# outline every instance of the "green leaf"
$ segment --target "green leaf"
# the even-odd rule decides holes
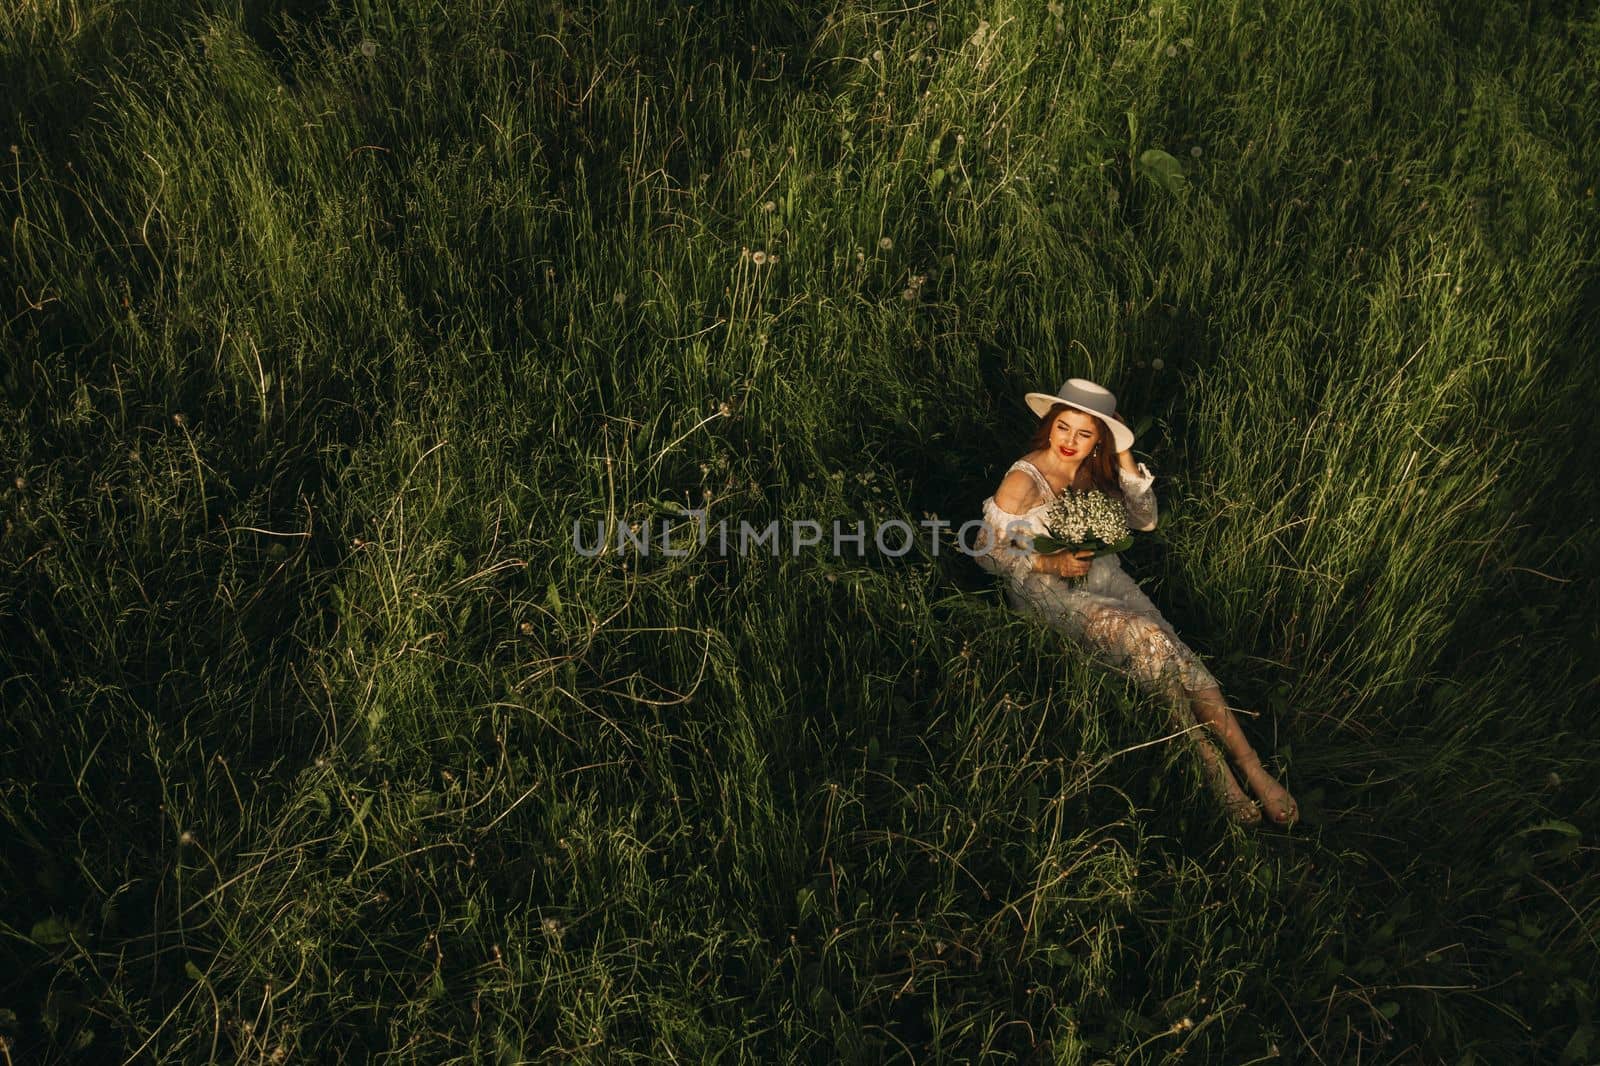
[[[31,939],[42,946],[52,946],[67,943],[75,936],[82,936],[82,928],[78,923],[65,921],[53,916],[37,922],[33,925],[30,934]]]
[[[1386,1001],[1378,1005],[1378,1012],[1386,1019],[1391,1020],[1397,1016],[1400,1011],[1400,1005],[1394,1001]]]
[[[936,191],[945,179],[946,175],[945,169],[941,167],[934,170],[931,177],[931,190]]]
[[[1065,541],[1046,535],[1036,535],[1032,541],[1034,549],[1044,554],[1053,554],[1060,551],[1071,551],[1092,550],[1095,556],[1117,553],[1128,549],[1134,542],[1131,534],[1110,546],[1094,547],[1086,543]]]
[[[1559,820],[1548,820],[1528,827],[1519,831],[1515,835],[1519,836],[1534,832],[1547,831],[1559,832],[1574,839],[1581,839],[1581,831],[1575,826],[1570,823]]]
[[[1157,149],[1148,149],[1138,157],[1138,170],[1159,186],[1174,194],[1182,194],[1187,187],[1187,179],[1177,159],[1164,151]]]
[[[184,966],[186,975],[193,981],[200,982],[204,980],[204,974],[194,962],[186,960]]]
[[[1595,1030],[1592,1025],[1585,1023],[1578,1026],[1562,1051],[1558,1062],[1563,1066],[1590,1060]]]

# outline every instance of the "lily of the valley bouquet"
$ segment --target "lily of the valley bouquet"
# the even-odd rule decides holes
[[[1061,551],[1078,552],[1088,550],[1096,556],[1124,551],[1134,543],[1123,504],[1119,499],[1099,490],[1080,491],[1068,488],[1041,515],[1046,532],[1033,536],[1032,543],[1034,550],[1046,554],[1054,554]]]

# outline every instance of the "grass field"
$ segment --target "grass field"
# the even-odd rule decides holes
[[[0,16],[0,502],[0,1062],[534,1062],[1583,1063],[1600,1062],[1600,726],[1600,504],[1591,406],[1600,395],[1600,16],[1590,4],[1387,0],[1098,3],[558,4],[424,0],[20,0]],[[1032,428],[1021,397],[1072,374],[1107,382],[1149,426],[1135,451],[1155,472],[1164,520],[1123,559],[1221,679],[1257,749],[1300,799],[1305,821],[1289,832],[1227,824],[1139,689],[1009,608],[992,580],[961,552],[846,555],[583,555],[573,521],[644,521],[704,503],[713,521],[974,519]]]

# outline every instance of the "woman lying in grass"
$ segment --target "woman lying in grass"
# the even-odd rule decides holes
[[[977,559],[987,570],[1005,578],[1009,603],[1089,647],[1166,702],[1178,730],[1203,721],[1223,743],[1271,819],[1289,825],[1299,816],[1295,799],[1264,768],[1222,696],[1218,682],[1121,567],[1115,552],[1126,546],[1128,530],[1154,530],[1157,514],[1150,471],[1130,456],[1134,434],[1115,413],[1115,396],[1094,382],[1071,377],[1056,394],[1028,393],[1027,403],[1040,418],[1027,455],[1013,463],[995,494],[982,504],[993,547]],[[1246,825],[1260,822],[1262,815],[1213,746],[1197,736],[1194,743],[1211,786],[1232,818]]]

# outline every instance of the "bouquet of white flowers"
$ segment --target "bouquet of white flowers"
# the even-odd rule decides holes
[[[1045,554],[1067,551],[1076,552],[1088,550],[1097,556],[1126,550],[1133,542],[1124,507],[1120,500],[1098,490],[1080,491],[1068,488],[1045,511],[1042,516],[1047,532],[1034,537],[1032,542],[1035,550]]]

